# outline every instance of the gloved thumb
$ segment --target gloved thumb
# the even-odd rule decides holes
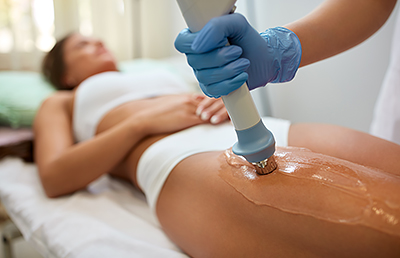
[[[193,42],[196,37],[198,33],[194,33],[190,32],[190,30],[186,28],[187,29],[183,29],[178,35],[174,43],[175,48],[180,52],[185,54],[196,53],[196,52],[192,50],[192,46]]]
[[[228,39],[234,39],[242,37],[245,33],[246,29],[249,25],[246,19],[243,15],[236,13],[213,18],[209,21],[198,34],[194,40],[192,46],[193,51],[200,53],[208,52],[217,48],[225,46],[229,43]]]

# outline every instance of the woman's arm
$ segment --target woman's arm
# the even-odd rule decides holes
[[[35,141],[35,157],[42,183],[46,194],[50,197],[55,197],[73,192],[83,188],[95,179],[111,170],[117,163],[121,161],[131,148],[140,140],[145,136],[146,128],[144,123],[141,124],[140,120],[128,119],[92,139],[81,143],[75,144],[72,132],[72,127],[70,115],[68,111],[68,104],[70,100],[70,96],[63,93],[57,93],[56,95],[44,101],[35,119],[34,125]]]
[[[46,193],[49,197],[55,197],[73,192],[83,188],[100,176],[109,172],[124,159],[141,140],[147,136],[158,134],[172,133],[195,125],[208,122],[201,119],[195,111],[202,98],[188,94],[166,96],[136,101],[133,106],[117,108],[109,112],[98,126],[96,136],[89,140],[75,144],[72,129],[71,115],[69,106],[72,102],[72,94],[59,92],[44,102],[39,110],[34,122],[35,142],[35,156],[39,171],[40,177]],[[225,110],[223,106],[212,111],[221,116],[221,122],[224,116],[220,113]],[[218,102],[215,99],[212,103]]]
[[[397,0],[326,0],[317,8],[313,12],[301,19],[285,26],[294,32],[299,37],[302,47],[302,56],[300,66],[304,66],[332,56],[344,51],[360,43],[369,37],[379,29],[387,20],[396,4]]]

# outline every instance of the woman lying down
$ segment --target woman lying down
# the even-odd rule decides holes
[[[100,41],[77,34],[72,34],[57,43],[44,59],[43,68],[45,76],[60,90],[43,102],[34,122],[36,160],[44,190],[49,197],[57,197],[83,189],[103,174],[107,174],[128,180],[145,194],[165,233],[189,256],[198,257],[400,257],[400,146],[360,132],[336,126],[316,124],[291,124],[287,121],[269,118],[264,119],[266,126],[275,132],[278,146],[275,155],[278,168],[270,175],[258,176],[253,166],[231,152],[230,148],[237,139],[222,102],[185,92],[181,82],[168,73],[123,74],[118,71],[113,57]]]

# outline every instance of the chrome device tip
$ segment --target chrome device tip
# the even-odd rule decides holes
[[[274,156],[271,156],[270,158],[263,160],[259,162],[252,163],[254,166],[255,164],[256,172],[260,175],[264,175],[272,173],[277,167],[277,165]]]

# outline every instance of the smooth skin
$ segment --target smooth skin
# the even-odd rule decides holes
[[[168,236],[192,257],[342,257],[398,257],[400,253],[400,237],[387,234],[364,226],[335,222],[331,222],[306,215],[301,215],[283,211],[278,208],[265,205],[257,205],[245,198],[239,191],[232,187],[219,176],[222,163],[216,159],[223,152],[208,152],[194,155],[184,160],[177,165],[169,176],[158,199],[157,208],[158,218]],[[329,198],[334,198],[325,187],[305,187],[304,192],[298,193],[307,196],[315,203],[329,202]],[[341,199],[338,209],[351,209],[353,203],[349,195]],[[281,198],[284,203],[291,190],[288,186],[286,190],[276,190],[274,198]],[[290,179],[291,184],[307,184],[309,180]],[[238,168],[232,175],[241,172]],[[393,194],[400,194],[399,188]],[[324,213],[324,207],[319,210]]]
[[[172,240],[191,256],[198,257],[258,257],[266,255],[270,257],[311,257],[352,255],[356,254],[364,257],[376,255],[378,250],[386,250],[380,254],[389,255],[398,254],[399,239],[364,227],[337,225],[306,216],[299,216],[279,211],[270,207],[259,207],[246,200],[235,190],[224,182],[217,174],[221,164],[218,158],[222,152],[208,152],[197,154],[184,159],[173,169],[160,194],[157,206],[157,214],[163,229]],[[140,189],[136,177],[136,167],[143,152],[152,144],[167,135],[192,126],[211,122],[200,117],[198,111],[209,112],[209,118],[221,113],[220,121],[227,121],[228,116],[216,99],[211,101],[203,96],[189,94],[165,96],[128,102],[112,110],[99,123],[95,138],[76,144],[71,129],[73,109],[74,92],[59,91],[43,103],[36,116],[34,125],[35,141],[35,155],[41,181],[46,194],[50,197],[58,197],[83,189],[98,177],[106,173],[127,180]],[[350,129],[325,125],[292,125],[289,132],[289,145],[305,147],[313,150],[383,169],[394,174],[399,173],[400,161],[400,146]],[[97,67],[105,67],[111,59],[95,51],[101,44],[76,34],[66,43],[72,45],[71,50],[80,61],[95,59],[100,60]],[[81,69],[78,73],[69,72],[65,74],[77,80],[83,80]],[[67,59],[67,67],[74,67],[75,59]],[[318,197],[322,195],[309,188],[310,196]],[[94,74],[91,67],[87,72],[88,77]],[[370,160],[381,160],[386,158],[386,164]],[[342,209],[349,205],[344,199]],[[75,44],[84,45],[77,48]],[[67,49],[65,55],[71,54]],[[334,145],[331,139],[335,139]]]
[[[377,31],[387,20],[395,7],[397,0],[354,0],[350,1],[344,0],[327,0],[308,15],[294,22],[283,26],[293,31],[299,37],[302,47],[302,57],[300,66],[305,66],[335,55],[351,48],[364,41]]]

